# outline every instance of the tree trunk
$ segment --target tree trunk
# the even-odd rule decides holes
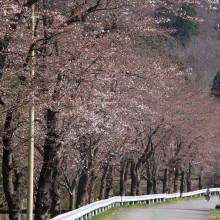
[[[141,195],[141,181],[139,173],[137,171],[136,177],[137,175],[137,182],[136,195]]]
[[[180,185],[180,196],[182,199],[182,194],[184,191],[184,186],[185,188],[184,183],[185,174],[183,170],[181,173],[181,178],[180,182],[181,180]]]
[[[80,176],[77,190],[76,203],[76,208],[78,208],[84,205],[85,205],[86,202],[87,190],[89,182],[89,176],[87,172],[88,171],[83,170],[81,176]]]
[[[166,168],[164,171],[163,185],[163,193],[166,193],[167,191],[167,183],[168,175],[168,171]]]
[[[154,175],[153,178],[153,193],[156,194],[157,194],[157,184],[156,175]]]
[[[73,180],[70,186],[70,183],[68,188],[69,198],[69,208],[68,210],[70,211],[74,210],[75,206],[76,194],[76,188],[78,180],[78,176],[76,176]]]
[[[101,180],[100,188],[99,195],[99,200],[100,200],[104,199],[104,195],[106,190],[106,182],[107,174],[108,166],[106,165],[103,170],[103,174]]]
[[[73,188],[71,193],[69,195],[69,211],[70,211],[74,210],[75,206],[75,190],[76,192],[75,188]]]
[[[130,169],[131,177],[131,190],[130,195],[132,196],[136,196],[137,188],[138,179],[137,172],[137,167],[135,163],[133,162],[132,161]]]
[[[167,187],[167,192],[168,194],[171,193],[172,183],[171,185],[172,179],[172,174],[171,170],[168,170],[168,177],[167,182],[168,180]]]
[[[3,187],[4,191],[6,200],[7,200],[9,212],[9,216],[10,220],[20,220],[21,208],[21,197],[20,193],[21,185],[21,173],[16,169],[16,165],[13,160],[13,149],[12,142],[13,134],[15,130],[12,126],[13,116],[13,111],[8,110],[7,114],[6,112],[6,117],[4,127],[3,140],[3,154],[2,165]]]
[[[94,202],[95,198],[95,186],[97,185],[95,185],[97,178],[96,174],[95,176],[95,172],[94,169],[91,173],[89,188],[88,193],[88,203],[90,203]]]
[[[108,197],[113,196],[113,170],[114,172],[112,165],[111,167],[110,165],[109,170],[106,181],[106,188],[105,199],[110,198]]]
[[[60,206],[61,202],[60,193],[60,171],[56,168],[58,167],[54,167],[53,174],[53,178],[51,194],[52,199],[51,212],[51,218],[52,218],[60,214],[61,214]],[[60,164],[60,162],[58,161],[56,162],[54,162]]]
[[[191,167],[192,167],[190,162],[189,161],[188,172],[186,176],[186,184],[187,192],[190,192],[191,190]]]
[[[96,146],[99,140],[99,136],[96,137],[94,134],[85,134],[81,136],[80,136],[79,140],[80,146],[80,150],[79,148],[80,154],[80,158],[81,158],[83,162],[82,166],[83,166],[80,177],[79,178],[79,182],[77,190],[76,201],[76,208],[80,207],[84,205],[85,205],[88,194],[89,193],[88,188],[90,183],[90,179],[94,173],[93,169],[94,169],[96,162],[96,158],[98,151],[98,147]]]
[[[152,193],[152,189],[153,185],[150,171],[150,167],[147,167],[147,195],[153,194]]]
[[[198,185],[199,189],[202,189],[203,188],[202,181],[202,177],[203,171],[202,167],[201,167],[199,175],[199,180]]]
[[[179,174],[178,169],[175,169],[174,177],[173,190],[175,194],[178,190],[178,178]]]
[[[191,192],[191,184],[192,186],[191,181],[191,177],[187,177],[187,192]]]
[[[58,210],[59,200],[59,174],[60,176],[59,167],[59,163],[61,155],[60,152],[61,145],[59,142],[59,127],[58,122],[59,124],[58,112],[48,109],[46,115],[47,129],[47,133],[44,145],[44,162],[40,174],[38,185],[37,197],[35,207],[35,220],[46,220],[50,218],[50,213],[52,208],[54,214]]]
[[[120,177],[120,196],[125,196],[126,194],[126,184],[128,172],[129,163],[125,162],[123,162],[122,166],[121,164]]]

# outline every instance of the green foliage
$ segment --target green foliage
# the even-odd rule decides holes
[[[216,209],[220,209],[220,204],[217,204],[215,208]]]
[[[163,17],[170,20],[166,23],[162,23],[161,26],[168,28],[172,28],[176,30],[172,35],[177,38],[183,41],[190,39],[190,37],[198,33],[198,25],[196,22],[189,19],[188,16],[193,17],[197,15],[195,8],[191,5],[187,3],[179,4],[173,4],[170,2],[172,1],[167,1],[167,5],[169,6],[172,4],[173,8],[173,10],[170,9],[170,7],[163,7],[159,8],[157,14],[159,17]],[[180,12],[182,13],[176,13],[176,11]],[[183,13],[182,14],[182,15],[179,14]]]
[[[166,3],[168,6],[176,6],[177,4],[175,1],[167,0]]]
[[[183,9],[182,10],[186,12],[186,15],[193,17],[194,17],[198,14],[197,13],[194,7],[186,3],[184,3],[179,6]]]
[[[182,39],[185,40],[189,39],[192,36],[198,33],[198,25],[194,22],[192,21],[179,16],[176,16],[176,17],[173,23],[173,27],[176,28],[177,32],[173,34],[173,35]]]
[[[88,219],[91,220],[103,220],[114,213],[120,210],[122,208],[118,207],[114,207],[106,211],[94,216]]]
[[[220,210],[218,209],[214,209],[216,210],[211,210],[209,213],[212,218],[216,220],[220,220]]]

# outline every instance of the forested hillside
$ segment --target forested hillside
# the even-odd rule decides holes
[[[220,23],[220,11],[218,1],[214,1],[217,3],[211,6],[209,4],[205,4],[204,7],[196,7],[195,9],[196,14],[199,19],[199,25],[194,29],[192,24],[189,29],[187,27],[188,33],[184,36],[190,36],[190,40],[185,44],[179,44],[172,41],[167,41],[170,42],[166,44],[167,49],[172,53],[177,55],[187,68],[193,68],[193,77],[197,82],[203,83],[207,85],[212,86],[212,82],[214,77],[219,69],[219,61],[220,35],[220,31],[219,27]]]
[[[212,81],[218,70],[218,29],[212,28],[210,32],[211,42],[207,31],[203,31],[206,27],[211,28],[215,15],[218,5],[217,1],[190,1],[108,0],[5,0],[0,2],[0,141],[0,197],[0,209],[8,210],[10,220],[20,220],[21,210],[27,208],[28,150],[29,143],[34,140],[34,220],[47,220],[57,215],[63,210],[72,210],[97,200],[117,195],[134,195],[158,193],[184,192],[205,187],[219,186],[220,180],[218,159],[219,153],[219,101],[211,91]],[[34,135],[30,137],[30,109],[34,110]],[[216,55],[211,66],[207,64],[209,55],[214,52],[213,47]]]

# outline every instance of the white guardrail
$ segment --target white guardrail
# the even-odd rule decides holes
[[[162,202],[166,201],[166,200],[184,197],[202,196],[204,195],[207,189],[204,189],[195,191],[192,192],[182,193],[182,196],[180,193],[170,194],[154,194],[150,195],[134,196],[124,196],[120,197],[120,196],[110,198],[105,200],[101,200],[84,206],[75,210],[59,215],[50,220],[86,220],[93,216],[99,214],[97,213],[103,212],[115,206],[118,206],[128,204],[146,204]],[[210,192],[213,194],[217,192],[219,192],[220,188],[210,188]]]

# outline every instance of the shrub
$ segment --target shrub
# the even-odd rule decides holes
[[[217,204],[215,207],[215,209],[220,209],[220,204]]]

